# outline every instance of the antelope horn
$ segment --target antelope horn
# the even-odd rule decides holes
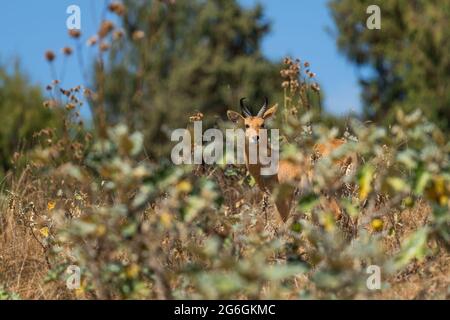
[[[240,101],[241,110],[242,114],[246,117],[251,117],[252,115],[248,108],[244,105],[244,100],[247,98],[241,98]]]
[[[257,115],[257,117],[262,117],[266,111],[268,106],[268,99],[269,98],[265,97],[264,104],[260,110],[259,111]]]

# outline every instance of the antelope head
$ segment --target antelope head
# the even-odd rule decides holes
[[[271,117],[276,113],[277,107],[276,105],[268,109],[268,100],[266,96],[263,106],[260,109],[256,115],[252,115],[252,114],[244,102],[245,98],[241,98],[240,101],[241,113],[229,110],[227,113],[229,120],[235,123],[244,128],[245,132],[246,141],[250,143],[258,143],[259,139],[259,135],[260,129],[264,129],[265,121]]]

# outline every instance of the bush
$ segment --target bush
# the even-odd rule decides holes
[[[37,144],[37,140],[33,135],[42,129],[49,127],[55,130],[58,128],[55,115],[51,110],[42,108],[43,98],[39,87],[31,85],[27,79],[20,70],[17,62],[12,71],[1,65],[0,66],[0,113],[2,116],[2,125],[0,129],[0,181],[8,170],[13,168],[13,160],[14,152],[26,152]]]
[[[399,274],[414,261],[444,254],[449,247],[449,203],[450,181],[448,157],[449,145],[440,130],[417,112],[409,114],[397,113],[397,123],[388,128],[352,120],[344,135],[348,142],[329,156],[318,159],[314,166],[311,184],[301,189],[295,211],[286,226],[281,224],[272,205],[256,199],[252,193],[253,185],[241,168],[230,165],[175,166],[167,162],[154,163],[142,156],[142,135],[138,132],[131,132],[123,125],[109,127],[107,137],[91,140],[82,133],[64,136],[36,152],[25,175],[13,181],[8,199],[11,217],[20,228],[27,228],[42,249],[49,272],[46,279],[67,294],[80,298],[144,298],[181,299],[204,298],[208,299],[245,298],[349,298],[374,296],[366,286],[368,265],[378,265],[385,276]],[[284,139],[290,142],[282,144],[282,156],[300,165],[312,155],[315,143],[336,137],[337,129],[320,124],[313,111],[307,112],[301,103],[312,84],[303,76],[301,63],[286,59],[287,67],[295,70],[298,83],[285,92],[287,101],[300,101],[286,104],[280,113]],[[81,287],[71,292],[61,286],[67,278],[65,271],[68,265],[77,265],[82,271]],[[332,162],[347,153],[359,154],[359,165],[349,174],[343,175]],[[403,219],[405,210],[427,212],[425,223],[408,230]],[[336,198],[343,214],[338,220],[332,215],[326,201],[330,196]],[[268,212],[270,219],[265,221],[261,212]],[[84,150],[74,157],[74,150]]]

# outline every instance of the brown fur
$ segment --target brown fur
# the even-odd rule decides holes
[[[312,164],[310,160],[303,169],[297,164],[288,160],[280,160],[277,174],[272,176],[261,176],[261,166],[259,163],[255,164],[250,164],[248,158],[248,148],[249,140],[254,138],[259,135],[259,130],[263,128],[265,121],[276,113],[277,107],[276,105],[267,110],[261,117],[255,116],[244,116],[234,111],[227,111],[228,118],[233,122],[245,128],[246,137],[245,142],[246,142],[245,155],[247,169],[256,182],[261,191],[274,195],[274,201],[281,218],[283,222],[286,222],[289,216],[295,192],[295,187],[303,179],[310,181],[312,177]],[[331,154],[331,152],[345,143],[345,139],[333,139],[327,142],[315,145],[314,150],[315,154],[313,158],[317,159]],[[338,219],[341,215],[341,211],[335,199],[331,198],[328,206]],[[352,157],[345,157],[334,162],[341,167],[348,166],[354,161]],[[279,186],[277,194],[273,194],[276,186]]]

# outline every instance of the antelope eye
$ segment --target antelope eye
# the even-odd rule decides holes
[[[247,124],[244,126],[247,128],[249,128],[249,125]]]

